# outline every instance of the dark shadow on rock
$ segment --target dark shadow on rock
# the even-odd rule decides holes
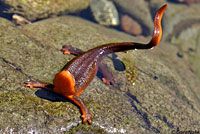
[[[10,13],[7,13],[7,11],[11,8],[7,5],[6,5],[2,2],[0,2],[0,17],[7,18],[5,19],[12,20],[12,15],[14,14]]]
[[[59,101],[64,102],[71,102],[69,100],[61,95],[55,93],[49,90],[41,88],[42,89],[37,90],[35,93],[36,96],[40,98],[48,100],[54,102],[61,102]]]
[[[174,128],[174,127],[173,123],[168,122],[167,118],[165,117],[167,116],[155,115],[157,116],[153,116],[164,122],[168,127],[173,128]]]
[[[169,2],[177,4],[188,4],[188,3],[184,1],[180,2],[177,0],[168,0]]]
[[[155,133],[160,133],[160,130],[153,126],[152,125],[148,117],[148,114],[138,109],[136,105],[135,106],[135,102],[139,104],[140,104],[140,102],[137,98],[136,96],[132,95],[128,92],[127,94],[131,99],[131,104],[134,109],[138,115],[142,118],[145,123],[147,127],[146,129],[148,129],[154,132]]]
[[[141,111],[142,110],[139,110],[135,104],[135,102],[139,104],[140,104],[140,102],[137,98],[137,97],[131,94],[129,93],[131,92],[127,92],[127,94],[131,99],[132,100],[131,103],[132,106],[138,115],[140,115],[148,127],[148,129],[149,129],[155,132],[156,133],[160,133],[160,129],[159,131],[156,127],[152,126],[147,114],[146,113]],[[173,128],[174,128],[174,127],[173,123],[171,123],[167,120],[166,116],[156,115],[157,116],[153,116],[157,118],[166,124],[168,127]]]
[[[79,12],[73,13],[69,13],[69,15],[70,15],[83,18],[84,19],[88,20],[92,22],[97,23],[94,18],[94,16],[93,16],[91,11],[90,8],[86,8],[88,9],[85,9]]]
[[[127,94],[131,99],[139,104],[140,103],[136,96],[132,95],[129,90],[127,93]]]
[[[38,90],[35,92],[35,94],[36,96],[42,99],[44,99],[54,102],[69,102],[78,107],[79,109],[79,106],[72,101],[59,94],[53,92],[49,90],[42,88]],[[79,111],[81,112],[80,108]]]
[[[121,60],[117,59],[117,55],[114,53],[113,52],[112,57],[108,57],[111,58],[112,62],[113,60],[113,65],[115,69],[115,70],[120,71],[124,71],[126,69],[124,64]]]
[[[123,62],[121,60],[117,59],[117,55],[114,53],[113,52],[112,57],[108,56],[107,57],[112,60],[113,64],[115,70],[120,71],[124,71],[125,70],[125,66]],[[100,79],[102,80],[103,76],[103,74],[99,71],[98,71],[96,76]],[[107,66],[106,65],[102,63],[105,68],[107,68]],[[113,73],[111,72],[110,72],[111,74]]]

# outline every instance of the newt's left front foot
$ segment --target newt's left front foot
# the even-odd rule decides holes
[[[83,123],[86,123],[88,121],[89,124],[92,124],[92,120],[93,116],[89,113],[87,113],[81,116],[82,120],[83,118]]]
[[[45,88],[51,90],[52,90],[54,86],[51,84],[41,82],[33,81],[26,81],[25,84],[26,84],[25,87],[33,88],[34,87]]]
[[[40,83],[35,81],[26,81],[25,83],[26,85],[24,86],[31,88],[40,86]]]

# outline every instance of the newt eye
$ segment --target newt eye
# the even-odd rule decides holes
[[[56,75],[54,79],[54,87],[53,91],[60,94],[65,95],[71,95],[75,93],[75,88],[74,90],[75,84],[75,80],[72,75],[68,70],[63,70],[65,71],[62,71],[57,74]]]

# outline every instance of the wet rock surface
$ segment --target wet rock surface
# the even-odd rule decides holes
[[[163,21],[164,27],[164,34],[163,38],[164,40],[169,42],[173,45],[177,47],[179,51],[176,55],[183,55],[179,58],[182,58],[190,68],[190,69],[200,80],[200,74],[199,70],[200,66],[199,61],[200,54],[199,52],[200,42],[199,44],[200,32],[199,28],[200,22],[200,16],[197,14],[200,14],[200,3],[197,3],[188,5],[182,4],[168,3],[168,8],[165,15],[165,21]],[[155,1],[153,3],[153,0],[150,4],[154,7],[158,8],[159,6],[159,2]]]
[[[84,9],[88,7],[92,0],[24,0],[2,0],[3,5],[0,6],[8,6],[7,7],[7,12],[12,13],[18,14],[18,15],[22,16],[30,21],[38,20],[39,19],[43,19],[48,17],[55,16],[68,13],[74,13]],[[4,7],[0,7],[2,8]]]
[[[63,55],[60,49],[66,44],[86,50],[106,43],[127,41],[142,42],[148,42],[148,40],[143,38],[138,38],[100,26],[76,17],[69,16],[53,18],[44,20],[23,26],[16,26],[6,19],[0,18],[0,122],[0,133],[106,133],[134,133],[138,134],[155,133],[165,133],[193,131],[200,131],[200,81],[198,73],[199,53],[199,16],[190,14],[199,11],[196,4],[190,6],[188,10],[185,6],[172,3],[168,3],[168,8],[163,21],[164,28],[162,41],[154,50],[129,51],[126,53],[118,53],[115,55],[110,55],[102,61],[112,73],[115,79],[114,85],[107,86],[100,81],[96,76],[85,92],[79,96],[86,104],[90,112],[94,117],[92,125],[82,124],[78,107],[61,96],[40,88],[36,88],[32,89],[24,87],[24,82],[29,79],[52,83],[55,74],[61,70],[64,65],[75,56]],[[164,3],[153,0],[149,3],[151,9],[158,8],[157,6]]]
[[[168,60],[167,56],[162,59],[161,55],[165,54],[169,55],[176,50],[173,46],[166,48],[166,43],[162,43],[155,49],[151,51],[143,51],[123,53],[117,54],[117,58],[124,62],[127,71],[118,71],[114,69],[112,61],[107,58],[104,61],[115,77],[115,84],[109,87],[103,84],[101,80],[96,77],[86,90],[80,97],[83,99],[94,118],[92,126],[85,125],[81,124],[80,113],[79,109],[73,104],[60,96],[42,89],[30,89],[24,87],[24,80],[33,79],[48,82],[52,82],[54,75],[74,56],[66,56],[59,51],[63,44],[69,44],[84,50],[91,48],[104,43],[108,43],[112,40],[123,41],[135,41],[139,40],[130,36],[111,30],[96,25],[78,18],[68,16],[50,19],[20,27],[15,26],[6,20],[2,19],[0,26],[2,30],[0,34],[1,48],[0,52],[1,62],[1,85],[0,96],[1,112],[0,116],[1,120],[1,132],[8,132],[12,131],[19,132],[47,132],[51,133],[70,132],[77,132],[82,133],[86,132],[99,133],[159,133],[157,132],[166,133],[178,128],[183,129],[187,128],[194,129],[199,128],[199,105],[197,93],[190,83],[185,83],[181,76],[177,73],[176,69],[172,69],[165,60]],[[191,72],[182,70],[183,75],[190,75],[194,77]],[[172,62],[180,60],[175,55]],[[127,78],[130,74],[134,74],[134,69],[137,75]],[[131,83],[133,78],[135,85]],[[165,47],[165,52],[161,51]]]

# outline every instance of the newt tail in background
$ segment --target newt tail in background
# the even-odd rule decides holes
[[[92,80],[97,73],[98,69],[104,76],[103,81],[108,84],[113,83],[113,79],[108,70],[107,71],[101,63],[102,59],[107,55],[114,52],[118,52],[125,51],[133,49],[149,49],[154,47],[158,45],[161,39],[162,34],[161,21],[164,12],[167,7],[167,5],[163,5],[157,12],[154,21],[154,32],[153,36],[151,40],[148,44],[144,44],[131,42],[113,43],[107,44],[102,45],[87,51],[88,52],[83,52],[82,50],[68,46],[63,46],[62,50],[64,54],[69,54],[71,53],[77,55],[74,59],[67,63],[64,67],[60,72],[56,74],[54,79],[53,84],[43,83],[44,82],[27,81],[26,83],[26,87],[30,87],[30,88],[34,87],[45,88],[54,92],[62,95],[68,99],[72,101],[79,106],[80,110],[81,110],[82,114],[81,118],[83,119],[83,123],[87,122],[91,124],[93,116],[92,117],[83,101],[79,98],[79,96],[86,88]]]

